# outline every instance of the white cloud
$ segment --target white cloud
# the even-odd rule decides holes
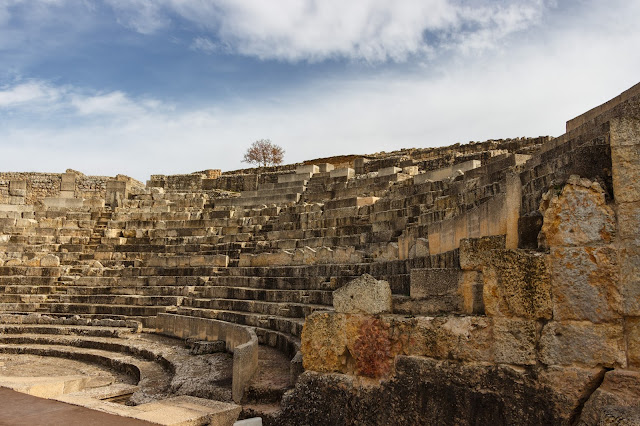
[[[19,89],[17,85],[0,89],[0,97],[10,111],[26,110],[33,104],[49,104],[55,114],[34,120],[4,121],[0,127],[0,170],[63,170],[68,167],[92,174],[127,174],[142,180],[155,173],[187,173],[208,168],[237,169],[245,166],[240,161],[247,146],[256,139],[269,138],[286,148],[286,162],[349,153],[365,153],[409,147],[425,147],[492,138],[562,134],[565,121],[613,97],[637,82],[640,56],[631,54],[640,44],[640,32],[634,30],[640,4],[610,3],[599,5],[596,0],[579,15],[571,10],[529,36],[527,41],[508,51],[492,50],[484,55],[457,57],[438,65],[445,71],[437,75],[405,72],[361,75],[355,80],[331,80],[279,92],[277,100],[256,97],[240,103],[226,99],[196,108],[180,107],[173,111],[161,101],[137,98],[123,91],[105,93],[76,88],[56,88],[43,82],[30,82],[34,86]],[[502,9],[499,20],[511,31],[518,31],[539,19],[534,9],[511,11],[507,8]],[[489,13],[479,18],[488,29],[497,15]],[[57,98],[45,95],[47,89],[59,94]],[[476,42],[468,37],[464,42]]]
[[[135,114],[143,112],[143,108],[130,100],[124,93],[118,91],[110,93],[92,96],[88,96],[76,95],[71,98],[71,103],[80,115],[94,115],[98,114],[107,115],[124,115]]]
[[[539,20],[545,9],[544,0],[515,0],[508,4],[476,1],[462,3],[455,0],[408,0],[393,2],[385,0],[282,0],[274,1],[252,0],[213,0],[209,2],[197,0],[104,0],[114,8],[123,24],[145,35],[160,30],[169,24],[171,12],[198,25],[206,36],[196,38],[190,48],[211,52],[221,45],[230,47],[237,53],[262,59],[273,59],[289,61],[320,61],[336,57],[377,62],[390,60],[401,62],[412,56],[432,52],[437,41],[425,39],[424,33],[435,34],[448,42],[449,47],[490,48],[511,33],[525,29]],[[466,27],[462,37],[457,33]]]
[[[142,115],[153,112],[171,111],[173,107],[156,99],[148,98],[133,99],[125,93],[118,91],[103,93],[67,86],[54,86],[47,82],[38,80],[33,80],[26,82],[0,87],[0,109],[5,109],[14,113],[40,111],[46,118],[46,111],[69,116],[92,117],[105,120],[114,119],[120,120]]]
[[[34,104],[51,103],[57,101],[61,94],[61,89],[52,87],[43,82],[37,81],[32,81],[24,83],[18,84],[11,86],[0,87],[0,108],[6,108],[19,106],[29,104]]]

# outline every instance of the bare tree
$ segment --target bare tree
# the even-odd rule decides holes
[[[247,150],[244,156],[243,162],[254,164],[264,167],[265,166],[270,166],[282,164],[285,152],[284,149],[277,145],[272,143],[270,139],[261,139],[254,142]]]

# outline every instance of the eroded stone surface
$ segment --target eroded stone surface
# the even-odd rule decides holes
[[[576,322],[572,321],[562,322],[551,321],[544,326],[540,339],[540,348],[541,362],[547,365],[580,365],[590,367],[600,366],[611,367],[626,367],[625,341],[624,343],[623,327],[621,323],[603,324],[594,324],[586,321]]]
[[[611,245],[603,247],[552,247],[550,254],[550,266],[553,301],[553,316],[555,320],[586,320],[596,323],[613,321],[620,318],[622,303],[618,271],[617,252]]]
[[[552,311],[550,277],[545,256],[538,253],[513,250],[494,250],[489,265],[483,269],[484,289],[484,302],[487,315],[495,316],[518,317],[533,319],[547,319],[551,318]]]
[[[352,281],[334,292],[333,299],[333,306],[337,313],[369,314],[373,315],[383,313],[388,313],[392,311],[391,289],[386,281],[376,279],[368,274],[364,275]]]
[[[616,224],[615,213],[606,203],[604,191],[597,182],[592,182],[587,179],[582,179],[577,176],[571,176],[560,193],[551,191],[544,195],[540,210],[544,216],[541,236],[542,242],[551,247],[568,246],[583,246],[598,243],[606,244],[610,243],[614,235]]]

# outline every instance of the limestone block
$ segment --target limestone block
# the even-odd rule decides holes
[[[20,266],[22,265],[22,261],[21,259],[13,258],[11,259],[9,259],[6,261],[4,266],[8,266],[6,267],[13,266]]]
[[[586,320],[596,323],[613,321],[620,318],[622,307],[622,301],[618,271],[617,252],[612,246],[599,247],[552,247],[550,254],[550,263],[553,304],[553,318],[558,321],[567,320]]]
[[[341,313],[369,314],[374,315],[392,311],[392,301],[391,290],[388,282],[376,279],[368,274],[365,274],[333,292],[333,305],[336,312]]]
[[[481,315],[485,313],[483,297],[483,281],[481,273],[474,271],[462,271],[461,276],[461,280],[459,286],[459,290],[462,301],[460,308],[462,312],[469,315],[477,314]]]
[[[493,360],[497,363],[502,363],[520,365],[534,365],[537,361],[536,342],[537,344],[537,322],[530,320],[509,319],[501,318],[495,318],[493,324],[494,346],[493,344],[494,353]]]
[[[619,203],[626,202],[636,202],[640,201],[640,120],[628,117],[621,117],[610,120],[610,137],[612,164],[612,173],[615,200]]]
[[[310,370],[322,372],[341,372],[346,370],[347,358],[347,349],[346,316],[326,312],[316,311],[307,317],[305,321],[301,337],[301,350],[303,357],[303,365],[306,370]]]
[[[333,164],[329,163],[320,163],[322,164],[318,164],[319,170],[319,172],[323,173],[327,173],[331,171],[335,168]]]
[[[480,270],[487,265],[492,255],[492,250],[504,249],[506,243],[504,234],[497,236],[492,236],[477,238],[462,239],[460,242],[460,248],[459,252],[461,268],[465,270]]]
[[[300,182],[304,181],[308,181],[311,177],[313,173],[293,173],[291,174],[286,174],[278,175],[278,183]]]
[[[626,367],[626,361],[625,344],[622,323],[596,324],[585,321],[571,321],[561,322],[553,321],[546,324],[542,331],[540,339],[540,361],[547,365],[571,365],[578,364],[589,367],[601,366],[608,367]]]
[[[319,167],[316,165],[302,165],[297,167],[296,168],[296,174],[314,174],[319,172]]]
[[[544,195],[540,210],[543,214],[543,224],[540,238],[542,246],[584,246],[599,243],[607,244],[611,242],[616,226],[616,218],[613,209],[606,204],[604,191],[599,184],[572,175],[569,179],[559,195],[549,192]]]
[[[104,199],[94,198],[90,198],[88,199],[84,199],[83,202],[83,207],[96,208],[103,208],[105,205],[105,201]]]
[[[455,269],[425,268],[413,268],[410,274],[410,297],[417,299],[421,299],[446,295],[457,294],[461,277],[462,271]]]
[[[417,175],[419,173],[418,166],[407,166],[402,168],[402,173],[409,174],[407,175],[413,176]]]
[[[640,202],[635,202],[631,203],[621,203],[617,205],[618,227],[618,237],[622,242],[623,247],[628,251],[640,247]],[[634,265],[640,265],[639,261],[631,256],[625,255],[624,259],[626,263],[621,263],[622,269],[633,269]],[[632,285],[632,282],[624,281],[626,285]],[[630,262],[628,265],[626,262]]]
[[[492,320],[486,317],[470,316],[463,316],[417,317],[409,320],[394,316],[384,316],[383,319],[389,323],[394,342],[399,342],[402,347],[398,348],[394,344],[394,351],[405,354],[419,356],[424,356],[437,359],[454,359],[463,361],[488,362],[493,358],[494,344]]]
[[[623,310],[624,315],[636,316],[640,316],[640,247],[626,246],[619,250],[620,275]]]
[[[631,367],[640,367],[640,317],[625,318],[625,330],[627,345],[627,355],[628,365]]]
[[[355,170],[351,168],[339,168],[330,171],[330,177],[333,178],[342,177],[346,177],[349,179],[353,178],[355,175]]]
[[[21,196],[9,196],[8,200],[8,204],[16,206],[23,205],[25,204],[25,197]]]
[[[45,267],[49,267],[60,266],[60,259],[58,256],[51,254],[47,254],[49,255],[43,256],[40,260],[40,266]]]
[[[388,168],[383,168],[379,170],[378,171],[378,176],[380,177],[393,175],[401,172],[402,170],[401,168],[397,167],[386,167]]]
[[[372,253],[375,261],[380,262],[384,262],[389,261],[398,260],[399,256],[399,248],[397,243],[391,242],[383,246],[378,249]]]
[[[54,209],[75,208],[79,208],[83,207],[83,199],[71,198],[60,198],[46,197],[43,199],[43,203],[47,208]]]
[[[9,182],[9,195],[11,196],[24,197],[26,196],[27,182],[23,180],[13,180]]]
[[[616,369],[616,370],[605,372],[604,379],[601,384],[593,393],[585,403],[582,411],[579,424],[590,425],[597,425],[608,424],[603,421],[602,415],[605,413],[607,407],[631,407],[637,409],[639,406],[638,395],[640,395],[640,372],[634,371]],[[631,423],[622,422],[618,423],[608,423],[618,425],[634,425],[638,423]]]
[[[539,253],[516,250],[494,250],[488,266],[483,269],[483,291],[485,310],[486,314],[491,316],[518,317],[532,319],[550,319],[552,313],[551,290],[550,279],[545,256]]]

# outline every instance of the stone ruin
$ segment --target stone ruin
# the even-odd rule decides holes
[[[227,172],[208,170],[186,175],[155,175],[145,184],[125,176],[95,178],[69,169],[65,174],[0,173],[0,362],[10,365],[21,357],[82,361],[122,375],[121,380],[72,375],[24,378],[0,370],[0,384],[25,392],[162,424],[232,424],[238,418],[260,417],[265,425],[392,425],[539,424],[640,425],[640,83],[607,103],[567,122],[567,133],[557,138],[524,138],[316,160],[302,164]]]

